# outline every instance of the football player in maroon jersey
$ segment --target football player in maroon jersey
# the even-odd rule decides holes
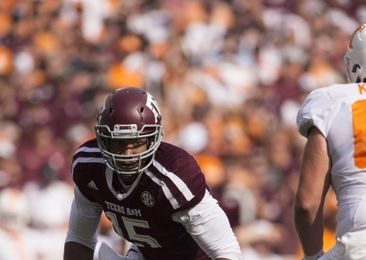
[[[171,260],[187,260],[224,259],[237,260],[242,259],[239,245],[225,214],[208,190],[204,177],[195,159],[185,151],[180,148],[162,141],[163,132],[158,104],[148,92],[138,88],[124,88],[116,91],[109,95],[99,112],[95,128],[96,138],[87,141],[75,152],[72,165],[72,176],[75,183],[75,196],[72,206],[68,232],[65,244],[64,260],[72,260],[93,259],[94,249],[97,241],[96,232],[102,211],[111,220],[115,231],[134,245],[127,256],[119,259]]]

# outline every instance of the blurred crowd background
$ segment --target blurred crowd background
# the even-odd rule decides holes
[[[196,157],[214,194],[227,214],[241,244],[244,260],[297,259],[302,255],[292,223],[292,206],[305,139],[297,133],[296,115],[305,95],[313,89],[345,81],[344,53],[351,35],[359,24],[366,21],[366,7],[361,0],[249,0],[150,0],[0,0],[0,249],[0,260],[49,259],[61,259],[73,190],[70,172],[72,154],[82,142],[94,136],[95,114],[105,97],[111,90],[127,86],[144,87],[158,99],[162,111],[165,130],[164,139],[184,148]],[[325,250],[334,244],[336,203],[331,192],[327,204],[326,217]],[[122,253],[127,244],[114,235],[109,222],[102,218],[98,236]]]

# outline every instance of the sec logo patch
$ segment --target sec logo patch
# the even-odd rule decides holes
[[[141,200],[143,204],[147,207],[149,207],[149,208],[154,206],[155,204],[155,200],[151,193],[149,191],[145,191],[141,193]]]

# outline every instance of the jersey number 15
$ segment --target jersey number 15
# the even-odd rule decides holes
[[[161,247],[161,246],[156,239],[152,237],[147,235],[143,235],[136,233],[135,228],[141,228],[148,229],[150,228],[149,223],[145,220],[135,219],[122,216],[121,218],[118,218],[116,214],[107,210],[105,213],[108,218],[112,221],[114,229],[120,236],[125,238],[140,247],[146,247],[147,245],[152,248],[157,248]],[[121,220],[127,232],[127,236],[123,233],[119,223],[119,219]]]

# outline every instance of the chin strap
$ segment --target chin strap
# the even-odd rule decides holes
[[[316,260],[318,259],[325,254],[323,250],[322,250],[316,254],[311,256],[306,256],[306,255],[301,259],[304,260]]]

